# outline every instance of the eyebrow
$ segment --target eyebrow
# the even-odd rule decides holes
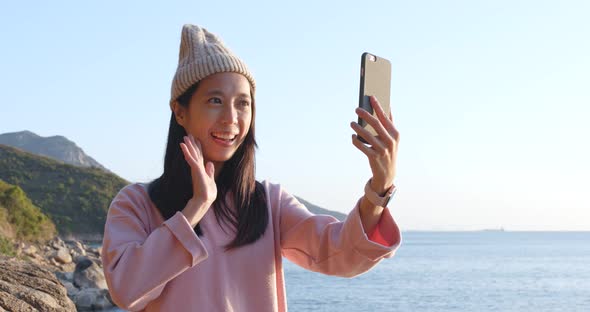
[[[220,90],[218,89],[214,89],[210,91],[209,91],[204,95],[208,96],[222,96],[226,95]],[[238,97],[245,98],[249,98],[251,97],[250,94],[243,93],[239,93],[238,96]]]

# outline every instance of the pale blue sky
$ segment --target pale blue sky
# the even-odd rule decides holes
[[[181,28],[184,23],[200,24],[216,34],[249,65],[257,81],[257,135],[260,148],[257,155],[257,177],[281,184],[290,192],[329,209],[348,212],[360,196],[370,172],[365,156],[351,144],[349,122],[356,119],[360,55],[366,50],[392,60],[392,112],[401,137],[396,184],[400,188],[389,206],[403,230],[463,230],[504,227],[509,230],[590,230],[589,174],[590,94],[590,1],[339,1],[325,2],[304,0],[285,3],[250,1],[237,4],[221,1],[162,1],[151,4],[145,1],[45,2],[0,3],[0,133],[30,130],[42,136],[63,135],[76,143],[89,155],[124,178],[133,181],[148,181],[161,174],[169,116],[170,83],[177,63]]]

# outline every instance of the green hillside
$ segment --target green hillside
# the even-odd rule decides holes
[[[39,207],[43,213],[47,214],[55,224],[59,234],[102,234],[107,213],[110,202],[121,188],[129,183],[115,175],[96,168],[86,168],[69,165],[45,157],[34,155],[6,145],[0,145],[0,179],[20,187],[28,196],[34,205]]]
[[[56,234],[56,230],[55,226],[48,216],[42,213],[40,209],[33,204],[20,187],[12,185],[0,180],[0,254],[5,254],[10,256],[14,256],[14,249],[12,243],[14,240],[38,243],[44,243],[53,238]]]

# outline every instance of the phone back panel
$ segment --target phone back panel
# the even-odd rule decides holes
[[[370,104],[369,97],[372,95],[376,97],[385,112],[386,116],[388,116],[390,111],[390,96],[391,74],[391,64],[388,60],[366,52],[362,54],[361,67],[360,89],[359,100],[359,106],[371,113],[377,118],[376,114],[373,110]],[[367,129],[372,135],[376,136],[377,134],[375,130],[363,120],[359,118],[359,124]]]

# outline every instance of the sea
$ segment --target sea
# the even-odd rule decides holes
[[[369,272],[351,279],[327,276],[305,270],[284,259],[285,279],[289,311],[351,312],[356,311],[520,311],[524,312],[555,311],[590,311],[590,232],[521,232],[499,231],[447,232],[416,232],[403,232],[403,242],[394,257],[385,259]],[[113,309],[109,312],[124,310]]]

